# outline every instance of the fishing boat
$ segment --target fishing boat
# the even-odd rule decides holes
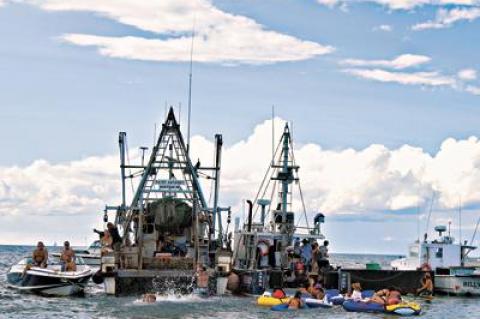
[[[272,159],[254,201],[248,201],[248,219],[241,229],[239,218],[235,222],[233,258],[233,271],[240,276],[240,289],[252,294],[259,295],[269,288],[289,286],[294,287],[295,283],[295,265],[301,264],[301,258],[296,251],[300,250],[300,242],[306,242],[312,244],[326,238],[321,232],[321,225],[326,217],[321,213],[317,213],[314,218],[313,223],[309,224],[309,222],[298,175],[299,166],[295,163],[291,133],[288,124],[286,124],[276,150],[272,150]],[[303,212],[295,213],[293,209],[293,195],[294,189],[299,196]],[[303,224],[299,224],[303,216]]]
[[[439,238],[429,241],[425,237],[424,241],[417,241],[409,246],[409,252],[407,257],[394,260],[391,263],[392,268],[399,270],[415,270],[419,269],[432,270],[434,274],[434,286],[435,292],[448,294],[461,295],[473,295],[480,296],[480,274],[475,267],[466,266],[466,260],[470,252],[478,247],[465,243],[455,242],[449,231],[447,235],[443,235],[447,230],[446,226],[441,225],[435,227],[435,231],[439,233]]]
[[[32,257],[24,257],[17,263],[10,268],[7,274],[7,285],[11,288],[24,292],[34,293],[51,296],[68,296],[82,293],[84,290],[93,272],[88,265],[86,265],[81,257],[76,257],[77,271],[62,271],[62,266],[58,258],[51,256],[48,261],[48,266],[45,268],[32,266]]]

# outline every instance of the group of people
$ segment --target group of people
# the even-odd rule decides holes
[[[63,271],[76,271],[75,254],[74,250],[71,247],[69,241],[65,241],[63,248],[60,255],[60,263]],[[32,256],[32,266],[44,268],[48,267],[48,252],[43,242],[39,241],[37,244],[37,248],[33,251]]]
[[[365,299],[362,293],[362,288],[360,283],[356,282],[351,284],[351,291],[344,296],[345,299],[352,300],[358,302],[374,303],[386,306],[400,304],[402,301],[401,290],[393,286],[374,292],[372,296]],[[298,309],[304,306],[302,298],[310,298],[324,300],[325,296],[325,291],[320,282],[313,280],[311,276],[303,287],[299,288],[293,297],[288,302],[289,309]],[[427,296],[431,296],[433,293],[433,284],[430,272],[426,272],[421,281],[421,287],[416,291],[418,295]],[[281,299],[286,298],[286,294],[282,289],[278,288],[273,290],[272,297]]]

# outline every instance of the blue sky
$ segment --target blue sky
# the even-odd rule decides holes
[[[435,156],[446,138],[461,140],[480,135],[480,81],[471,74],[480,69],[480,14],[477,20],[475,11],[470,20],[456,20],[450,24],[415,31],[412,26],[431,21],[441,21],[442,16],[457,14],[457,10],[479,10],[476,0],[469,6],[427,4],[403,8],[394,7],[398,1],[350,1],[332,1],[327,5],[314,1],[243,0],[239,1],[199,1],[217,13],[204,19],[216,19],[228,39],[240,39],[239,52],[226,51],[239,59],[226,62],[215,56],[230,45],[219,42],[208,44],[210,31],[202,31],[203,11],[199,9],[197,46],[201,48],[202,32],[206,42],[194,65],[192,133],[209,138],[218,132],[223,133],[227,146],[233,146],[252,135],[254,128],[270,117],[271,105],[275,105],[278,116],[293,122],[296,142],[300,145],[311,143],[336,152],[351,148],[359,152],[377,143],[389,150],[395,150],[406,144],[420,148],[427,155]],[[130,145],[151,144],[154,124],[162,121],[166,104],[182,105],[182,121],[186,117],[188,65],[184,58],[165,57],[169,52],[152,52],[162,57],[162,61],[146,58],[147,50],[124,53],[124,46],[107,54],[91,43],[92,39],[65,37],[72,34],[111,38],[131,37],[150,40],[188,37],[188,31],[193,22],[190,13],[180,17],[183,25],[163,32],[162,10],[154,20],[146,11],[141,23],[129,20],[129,10],[118,12],[112,1],[100,1],[87,9],[75,2],[50,0],[45,2],[27,1],[21,3],[6,1],[0,8],[0,63],[0,118],[1,150],[0,165],[5,169],[17,166],[27,167],[40,158],[53,165],[77,161],[93,156],[117,156],[117,131],[128,131]],[[427,81],[440,79],[447,84],[402,84],[395,80],[385,82],[359,75],[358,70],[381,71],[380,77],[409,78],[427,73]],[[391,63],[396,57],[407,55],[427,57],[429,61],[397,68]],[[335,221],[330,231],[342,244],[342,251],[349,250],[348,241],[342,241],[342,227],[358,228],[357,224]],[[256,23],[257,27],[242,28],[241,20],[230,21],[232,15]],[[180,45],[171,49],[188,56],[189,47]],[[410,223],[404,229],[415,237],[416,231]],[[468,79],[461,78],[457,73],[469,69]],[[365,242],[374,243],[376,237],[366,235]],[[123,1],[118,7],[129,5],[136,1]],[[270,40],[279,35],[291,36],[288,41],[280,37]],[[131,54],[127,57],[114,57],[113,54]],[[8,220],[14,225],[17,219],[11,215]],[[320,52],[327,47],[334,48],[329,52]],[[453,209],[446,203],[442,209]],[[234,33],[247,33],[245,38]],[[344,60],[357,60],[356,65]]]

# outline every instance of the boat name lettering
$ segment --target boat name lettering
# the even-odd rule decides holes
[[[476,289],[480,289],[480,282],[475,281],[475,282],[468,281],[464,281],[463,284],[464,287],[472,288]]]

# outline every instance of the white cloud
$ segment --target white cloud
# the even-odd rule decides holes
[[[208,0],[154,0],[148,1],[120,0],[85,0],[81,1],[71,0],[30,0],[35,4],[46,10],[55,11],[85,11],[95,13],[139,29],[159,34],[158,38],[146,38],[135,36],[112,37],[89,34],[66,34],[63,39],[76,45],[98,47],[101,54],[112,57],[142,60],[161,61],[188,61],[190,48],[192,28],[195,20],[195,29],[194,60],[204,62],[224,63],[228,64],[245,63],[256,64],[303,60],[330,53],[334,50],[333,47],[310,41],[301,40],[292,36],[269,30],[250,18],[225,12],[217,8]]]
[[[393,27],[391,25],[383,24],[378,26],[377,26],[372,29],[375,31],[380,31],[389,32],[393,31]]]
[[[479,95],[480,97],[480,87],[476,86],[474,86],[470,85],[466,87],[465,90],[466,91],[470,93],[475,95]]]
[[[455,87],[456,83],[455,79],[451,77],[442,75],[437,72],[412,72],[414,73],[396,72],[388,71],[380,69],[347,69],[343,71],[345,72],[361,78],[369,79],[381,82],[390,82],[408,85],[420,85],[437,87],[435,86],[444,86]]]
[[[461,69],[457,74],[458,77],[463,80],[468,81],[474,80],[477,78],[477,74],[476,70],[472,69]]]
[[[389,9],[396,10],[410,10],[419,7],[427,5],[443,6],[452,5],[463,5],[468,6],[479,5],[480,1],[476,0],[353,0],[317,0],[318,4],[326,5],[332,7],[338,5],[346,4],[354,2],[366,2],[373,3],[388,7]]]
[[[420,148],[406,145],[396,149],[389,149],[382,145],[373,145],[361,150],[325,150],[313,143],[299,146],[296,151],[297,162],[301,167],[300,176],[307,207],[310,212],[321,211],[331,215],[349,214],[367,216],[372,212],[408,209],[427,202],[433,191],[437,192],[437,208],[450,209],[458,206],[458,196],[462,197],[463,205],[477,205],[480,195],[480,141],[475,136],[465,140],[448,139],[443,142],[438,152],[432,156]],[[25,167],[0,167],[0,216],[76,215],[100,213],[105,204],[119,204],[119,182],[118,155],[93,157],[61,164],[52,164],[40,159]],[[223,156],[221,198],[222,204],[231,205],[239,212],[242,199],[253,198],[270,160],[271,121],[267,121],[256,127],[251,136],[224,149]],[[212,155],[213,143],[205,138],[197,136],[192,139],[192,158],[200,157],[203,164],[208,166]],[[280,120],[276,119],[277,129],[281,127]]]
[[[372,66],[379,67],[383,67],[397,69],[403,69],[424,64],[430,61],[431,59],[430,57],[422,55],[408,54],[403,54],[391,60],[372,60],[352,59],[348,59],[340,61],[341,64],[346,65],[358,67]]]
[[[439,9],[434,20],[432,20],[414,25],[412,29],[417,31],[421,30],[432,29],[437,29],[446,28],[460,21],[472,21],[480,17],[480,7],[471,7],[469,8],[456,8],[448,10],[444,9]]]

